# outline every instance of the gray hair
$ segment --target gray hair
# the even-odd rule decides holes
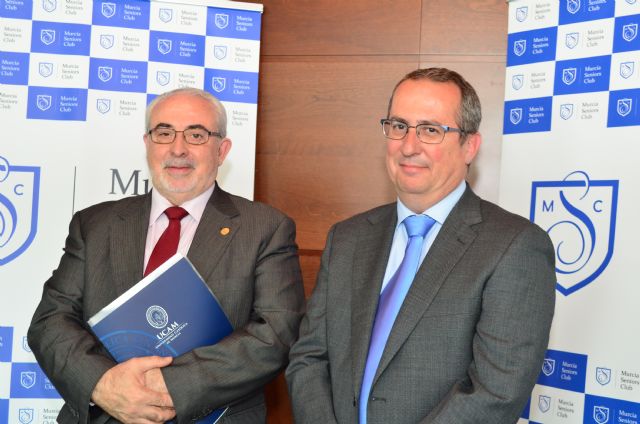
[[[403,77],[396,85],[393,90],[388,107],[388,116],[390,112],[394,95],[399,85],[407,80],[426,80],[443,83],[453,83],[460,89],[461,95],[461,103],[457,112],[456,123],[460,129],[464,131],[461,141],[466,139],[465,134],[474,134],[478,132],[482,117],[480,100],[474,88],[461,75],[454,71],[444,68],[425,68],[413,71]]]
[[[163,101],[175,95],[187,95],[196,96],[204,99],[210,103],[215,112],[217,124],[217,132],[219,132],[222,138],[225,138],[227,133],[227,114],[224,105],[214,96],[208,92],[197,88],[189,87],[183,87],[162,94],[154,98],[149,104],[146,109],[145,118],[145,125],[146,131],[150,130],[149,126],[152,113],[154,108]]]

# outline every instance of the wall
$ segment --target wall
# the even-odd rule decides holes
[[[331,225],[354,214],[396,199],[384,166],[384,140],[378,121],[385,116],[389,94],[396,82],[405,74],[419,67],[444,66],[458,71],[476,87],[483,105],[484,118],[481,130],[485,138],[480,155],[472,167],[470,179],[475,190],[489,200],[497,201],[502,123],[508,4],[503,0],[387,0],[353,0],[340,2],[328,0],[263,0],[264,7],[260,78],[255,191],[255,198],[281,209],[295,220],[306,294],[310,294],[313,288],[326,235]],[[281,377],[268,387],[269,423],[292,423],[285,382]]]

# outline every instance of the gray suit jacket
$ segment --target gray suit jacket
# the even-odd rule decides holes
[[[468,188],[449,215],[419,270],[395,322],[375,377],[368,406],[368,423],[508,424],[516,422],[528,398],[541,366],[554,310],[555,289],[554,252],[549,237],[538,227],[523,219],[479,198]],[[366,212],[334,226],[329,234],[316,286],[301,325],[299,341],[292,348],[286,374],[297,423],[357,423],[359,392],[382,281],[397,219],[395,203]]]
[[[163,374],[176,408],[178,423],[185,423],[205,416],[214,408],[231,405],[222,423],[253,423],[266,421],[263,388],[286,364],[288,351],[296,336],[304,300],[293,222],[283,214],[265,205],[231,195],[216,187],[199,223],[188,256],[219,300],[234,328],[232,334],[215,345],[200,348],[176,358]],[[86,323],[89,318],[141,279],[151,199],[149,194],[95,205],[74,215],[60,264],[44,287],[42,299],[35,313],[28,334],[28,341],[40,365],[66,402],[58,417],[60,423],[116,422],[97,407],[89,408],[91,394],[99,378],[114,364],[103,347],[90,332]],[[230,229],[228,236],[220,233],[222,226]]]

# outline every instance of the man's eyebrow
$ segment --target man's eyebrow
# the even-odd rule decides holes
[[[418,120],[415,125],[441,125],[440,123],[432,120],[422,119],[424,120]],[[396,116],[392,116],[388,118],[388,119],[401,122],[406,124],[408,125],[409,124],[407,120]]]
[[[204,125],[200,124],[191,124],[184,128],[187,129],[203,129],[208,131],[208,130]],[[154,128],[174,128],[174,126],[170,124],[161,122],[157,124]]]

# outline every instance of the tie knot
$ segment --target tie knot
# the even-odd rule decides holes
[[[434,219],[426,215],[420,215],[412,215],[406,218],[403,222],[408,233],[409,237],[413,237],[417,236],[424,237],[436,221]]]
[[[164,212],[167,217],[168,217],[170,221],[175,220],[180,220],[189,214],[188,213],[185,209],[177,206],[173,206],[168,208],[164,211]]]

